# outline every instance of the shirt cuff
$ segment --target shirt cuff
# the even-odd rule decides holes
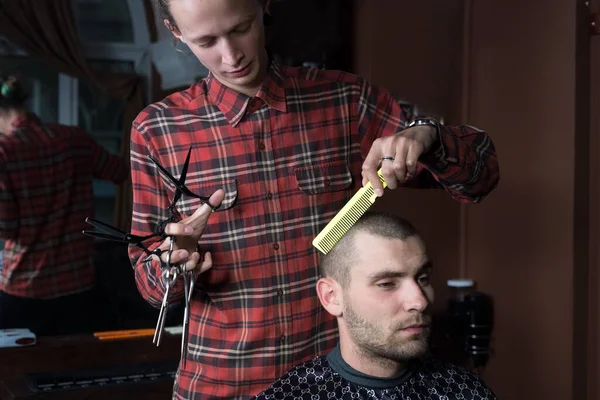
[[[443,125],[438,125],[437,133],[438,139],[433,145],[433,147],[419,159],[419,162],[428,169],[442,172],[446,170],[449,164],[459,164],[460,160],[458,158],[458,150],[456,149],[454,140],[451,138],[455,137],[448,132],[448,128]]]

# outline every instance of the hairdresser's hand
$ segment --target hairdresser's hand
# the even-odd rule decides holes
[[[194,270],[198,273],[204,272],[212,267],[212,261],[210,253],[206,252],[203,257],[197,250],[198,242],[212,212],[212,208],[207,204],[204,204],[190,216],[177,223],[170,223],[165,226],[165,234],[175,237],[174,249],[170,259],[170,264],[180,264],[185,263],[186,270]],[[210,196],[209,203],[216,207],[220,205],[224,198],[225,192],[220,189]],[[168,238],[158,247],[163,251],[160,258],[165,262],[170,244],[170,238]]]
[[[419,125],[406,129],[396,135],[380,138],[375,140],[362,166],[362,182],[363,186],[370,181],[378,197],[383,195],[383,189],[377,173],[380,166],[386,183],[390,189],[394,189],[401,183],[405,182],[408,176],[415,173],[420,156],[429,151],[438,138],[435,127]]]

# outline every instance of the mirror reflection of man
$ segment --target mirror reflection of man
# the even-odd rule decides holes
[[[321,261],[322,276],[317,283],[317,293],[323,307],[338,320],[340,344],[329,353],[295,367],[255,398],[259,400],[274,399],[444,399],[483,400],[497,398],[479,377],[459,367],[437,361],[428,356],[428,338],[431,327],[430,307],[434,298],[434,290],[430,283],[432,265],[428,257],[424,241],[410,223],[398,217],[379,213],[368,213],[362,217]]]
[[[4,263],[0,277],[0,329],[27,328],[39,335],[88,332],[96,328],[96,323],[101,323],[98,313],[102,303],[96,300],[94,288],[96,282],[93,261],[93,239],[82,234],[86,217],[93,215],[93,179],[102,179],[117,184],[124,182],[128,175],[127,163],[105,150],[87,133],[76,127],[43,124],[37,116],[26,111],[25,102],[27,97],[20,80],[13,76],[0,79],[0,238],[4,240]]]

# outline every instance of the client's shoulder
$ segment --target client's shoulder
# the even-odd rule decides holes
[[[252,398],[254,400],[279,399],[285,400],[302,398],[302,393],[309,393],[312,387],[320,385],[326,380],[330,379],[334,373],[329,365],[326,356],[319,356],[294,367],[288,371],[264,391]]]
[[[450,391],[456,394],[462,393],[465,399],[472,399],[493,400],[497,397],[484,382],[481,376],[474,373],[460,366],[433,358],[424,358],[417,361],[413,364],[412,384],[417,385],[422,384],[430,387],[433,386],[443,387],[445,391]]]

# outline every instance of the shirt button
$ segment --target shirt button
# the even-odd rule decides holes
[[[270,193],[267,193],[266,197],[268,200],[272,200],[273,198],[273,194],[269,192]]]
[[[275,243],[273,246],[274,249],[277,250],[279,249],[279,244]]]
[[[280,340],[281,343],[284,343],[286,339],[286,336],[285,335],[281,335]]]
[[[265,146],[264,142],[260,141],[262,142],[259,142],[258,146],[259,150],[263,151],[265,150]]]
[[[278,297],[282,297],[283,295],[283,291],[282,289],[278,289],[277,291],[277,295]]]
[[[329,186],[331,185],[331,181],[329,180],[325,180],[324,183],[324,185],[328,187]]]

